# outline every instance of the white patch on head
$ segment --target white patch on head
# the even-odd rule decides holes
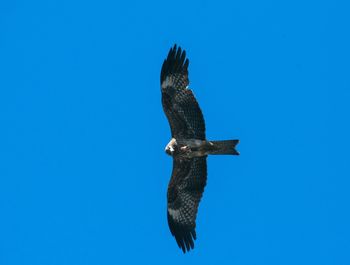
[[[179,219],[180,215],[180,211],[179,210],[175,210],[170,208],[168,208],[169,215],[174,219]]]
[[[175,145],[177,144],[175,137],[174,139],[173,137],[167,145],[165,149],[166,150],[164,151],[169,150],[172,152],[173,152],[175,151],[174,146]]]

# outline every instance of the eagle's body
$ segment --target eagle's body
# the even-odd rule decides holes
[[[168,145],[167,145],[165,149],[166,153],[174,157],[182,158],[184,159],[188,158],[188,159],[196,157],[200,157],[208,155],[207,149],[208,151],[209,142],[197,139],[180,139],[178,140],[174,138],[172,138]]]
[[[237,143],[237,140],[217,141],[210,141],[195,139],[178,139],[172,138],[166,147],[165,150],[166,153],[176,158],[189,159],[196,157],[201,157],[206,156],[210,154],[238,154],[234,147]]]
[[[189,62],[186,58],[186,53],[175,45],[170,51],[162,66],[161,73],[161,83],[162,101],[163,109],[168,119],[171,129],[172,138],[166,147],[165,152],[173,157],[173,170],[167,193],[168,205],[167,210],[168,222],[170,230],[180,248],[185,252],[194,247],[194,239],[196,239],[195,222],[199,204],[201,198],[206,184],[207,172],[207,166],[206,159],[209,154],[218,155],[226,154],[239,155],[235,148],[239,140],[210,141],[206,140],[204,119],[199,106],[192,92],[188,87],[189,82],[188,77],[188,69]]]

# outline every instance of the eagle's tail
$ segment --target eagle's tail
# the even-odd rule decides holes
[[[239,155],[239,153],[235,148],[236,146],[239,142],[239,140],[223,140],[221,141],[210,141],[211,149],[209,153],[215,155]]]

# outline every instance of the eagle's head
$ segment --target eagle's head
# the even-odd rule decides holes
[[[177,147],[177,143],[175,138],[172,138],[170,142],[169,142],[165,148],[165,151],[168,155],[173,156],[175,152]]]
[[[170,155],[171,156],[172,156],[174,152],[175,151],[171,149],[167,146],[165,149],[166,154]]]

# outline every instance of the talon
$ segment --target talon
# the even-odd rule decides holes
[[[189,151],[190,148],[188,146],[184,146],[180,148],[182,151]]]

